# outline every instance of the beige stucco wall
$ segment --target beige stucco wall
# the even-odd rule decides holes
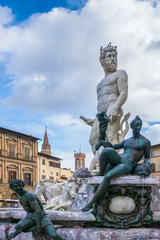
[[[72,173],[71,169],[61,168],[61,176],[65,176],[67,178],[72,176],[73,175],[73,171]]]
[[[16,175],[18,179],[20,179],[24,180],[24,173],[31,173],[31,181],[33,184],[33,186],[26,186],[26,189],[31,190],[33,190],[35,185],[36,184],[38,180],[37,169],[37,154],[38,144],[37,140],[23,136],[19,134],[9,132],[1,131],[0,132],[0,182],[1,180],[0,187],[0,192],[3,196],[3,198],[9,198],[11,191],[10,191],[8,186],[9,178],[9,171],[16,171]],[[11,158],[9,155],[9,143],[14,144],[15,148],[15,157]],[[25,147],[29,148],[30,152],[30,158],[29,160],[25,160]]]
[[[42,176],[46,176],[45,180],[46,179],[55,178],[52,180],[57,181],[59,181],[61,172],[60,168],[55,167],[51,166],[49,166],[49,161],[57,163],[60,163],[60,161],[53,159],[49,158],[46,156],[42,156],[38,155],[38,174],[39,180],[42,179]],[[42,160],[44,159],[45,161],[45,165],[42,164]]]
[[[156,147],[152,146],[151,149],[151,164],[155,164],[155,171],[160,171],[160,146],[158,147]],[[156,152],[155,153],[154,157],[152,157],[152,151]]]

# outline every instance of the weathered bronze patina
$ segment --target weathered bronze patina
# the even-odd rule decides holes
[[[24,190],[24,183],[22,180],[16,179],[11,181],[10,181],[9,185],[11,189],[17,193],[20,203],[23,207],[24,209],[27,213],[26,217],[24,218],[17,224],[15,226],[16,231],[10,234],[8,239],[14,238],[15,237],[22,232],[32,232],[33,237],[40,236],[45,232],[53,239],[57,240],[61,240],[61,237],[57,234],[55,229],[52,223],[47,217],[42,204],[37,195],[29,191]]]
[[[139,227],[150,224],[152,221],[152,212],[150,207],[151,199],[151,194],[152,190],[151,186],[143,186],[145,187],[137,186],[119,186],[121,185],[116,186],[112,185],[113,186],[109,186],[108,191],[95,203],[93,208],[92,213],[96,217],[96,221],[102,226],[107,227],[122,228]],[[116,213],[110,208],[112,201],[117,198],[121,198],[125,205],[125,198],[130,199],[132,200],[134,204],[134,208],[132,208],[130,212],[122,212]]]
[[[142,120],[137,115],[136,118],[131,122],[130,126],[133,132],[133,137],[132,137],[117,144],[112,145],[112,147],[106,147],[102,152],[100,156],[99,161],[100,167],[99,176],[105,176],[102,182],[97,189],[92,199],[86,207],[81,210],[83,211],[89,211],[93,206],[93,204],[97,202],[103,195],[107,191],[110,184],[111,179],[122,175],[131,173],[135,174],[144,175],[149,175],[150,171],[150,150],[151,144],[149,140],[140,134],[140,132],[142,125]],[[123,148],[124,150],[123,154],[118,154],[116,150]],[[144,163],[140,165],[136,164],[144,157]],[[99,148],[101,144],[98,144]],[[105,126],[107,124],[103,123]],[[100,125],[102,125],[101,123],[100,121]],[[102,138],[102,142],[104,141]],[[100,138],[99,141],[100,143]]]

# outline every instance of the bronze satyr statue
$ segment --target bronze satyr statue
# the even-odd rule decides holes
[[[15,226],[16,231],[10,234],[8,239],[14,238],[19,234],[22,232],[32,232],[33,237],[40,236],[45,232],[53,239],[56,240],[61,240],[61,237],[57,234],[55,229],[52,223],[47,217],[42,204],[37,195],[29,191],[24,190],[24,185],[25,185],[23,181],[18,179],[17,179],[10,181],[9,186],[12,190],[16,192],[18,195],[19,200],[24,209],[27,213],[26,217],[24,218],[17,224]]]
[[[92,199],[82,211],[89,211],[97,201],[104,193],[108,188],[112,179],[120,176],[126,174],[130,174],[145,175],[145,172],[150,172],[150,148],[151,144],[149,140],[140,134],[140,132],[142,125],[142,120],[138,116],[129,124],[132,129],[133,133],[133,137],[123,141],[120,143],[112,145],[112,147],[106,147],[102,152],[99,159],[100,169],[98,176],[105,176],[102,182],[99,186]],[[116,150],[123,148],[124,150],[123,154],[118,154]],[[144,164],[136,164],[143,158],[144,156]],[[99,138],[99,142],[101,141]],[[136,171],[137,168],[137,173]]]

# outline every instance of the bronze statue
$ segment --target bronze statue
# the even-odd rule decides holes
[[[120,176],[126,174],[136,174],[141,173],[138,175],[144,175],[147,171],[149,176],[150,168],[150,150],[151,144],[149,140],[140,134],[140,132],[142,125],[142,120],[137,116],[130,124],[131,129],[132,127],[133,133],[133,137],[132,137],[117,144],[112,145],[112,147],[105,147],[100,156],[99,161],[100,167],[99,176],[105,176],[102,182],[99,186],[92,199],[82,211],[89,211],[97,201],[104,193],[108,188],[112,179]],[[123,148],[124,150],[123,154],[118,154],[116,150]],[[144,163],[137,165],[137,164],[144,156]]]
[[[61,237],[57,234],[55,229],[52,223],[47,217],[42,204],[37,195],[29,191],[24,190],[24,185],[25,185],[23,181],[18,179],[15,179],[11,181],[10,180],[9,187],[18,194],[18,196],[20,203],[23,207],[27,214],[25,218],[21,219],[21,221],[17,224],[15,226],[16,231],[10,234],[8,239],[14,238],[15,237],[22,232],[32,232],[33,237],[40,236],[44,231],[53,239],[57,240],[61,240]]]

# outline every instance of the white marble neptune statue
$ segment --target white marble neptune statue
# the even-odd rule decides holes
[[[104,70],[105,75],[101,82],[97,85],[97,96],[98,102],[97,109],[97,113],[104,112],[109,117],[110,121],[107,128],[106,136],[106,140],[113,144],[120,142],[124,137],[128,129],[122,129],[122,125],[121,123],[128,120],[129,114],[120,122],[123,115],[122,106],[125,102],[127,98],[128,92],[128,78],[127,73],[123,70],[117,70],[117,46],[111,46],[111,42],[107,47],[101,47],[100,52],[100,62]],[[95,146],[98,140],[99,136],[99,125],[98,118],[92,119],[87,119],[82,116],[81,117],[87,124],[92,126],[91,132],[89,140],[92,150],[95,156],[96,151]],[[125,126],[128,124],[124,124]]]

